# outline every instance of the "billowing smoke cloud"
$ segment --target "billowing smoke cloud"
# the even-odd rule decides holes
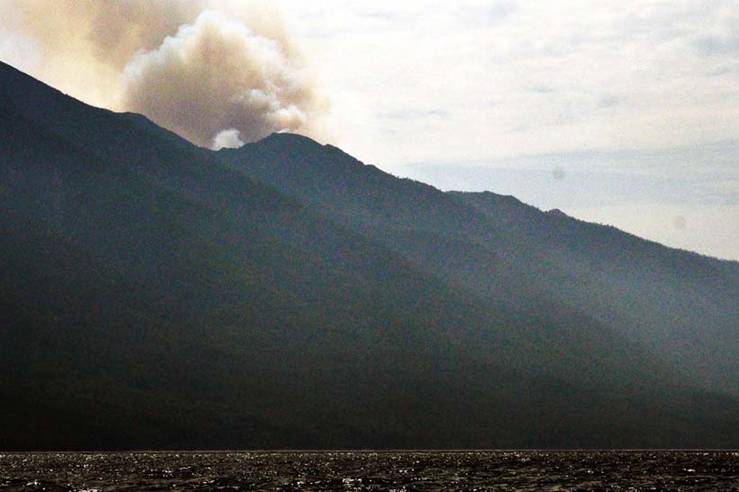
[[[235,146],[261,138],[275,131],[290,130],[320,138],[320,120],[326,105],[295,46],[291,43],[277,12],[262,3],[222,0],[24,0],[16,5],[0,4],[0,16],[16,19],[12,28],[35,43],[41,61],[30,73],[88,102],[118,110],[139,112],[199,145],[212,147]]]
[[[308,124],[309,116],[320,109],[317,96],[302,67],[285,52],[277,41],[258,35],[242,24],[217,11],[207,11],[200,14],[194,23],[180,27],[176,35],[168,38],[155,50],[137,54],[125,68],[126,86],[125,99],[127,107],[134,111],[145,113],[155,120],[201,145],[210,145],[224,129],[236,129],[241,141],[253,141],[281,129],[299,130]]]

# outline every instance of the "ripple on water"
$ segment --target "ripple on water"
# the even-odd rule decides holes
[[[476,489],[549,490],[596,490],[600,489],[677,490],[739,490],[739,452],[675,451],[575,451],[571,452],[521,451],[403,452],[332,452],[328,452],[130,453],[7,453],[0,455],[0,490],[43,490],[108,491],[148,489],[209,490],[217,489],[338,490],[468,490]]]

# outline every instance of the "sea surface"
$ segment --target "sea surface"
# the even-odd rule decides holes
[[[489,490],[551,491],[558,490],[622,490],[626,491],[739,490],[739,451],[398,451],[321,451],[317,452],[148,452],[126,453],[0,453],[0,490],[93,491],[174,490]]]

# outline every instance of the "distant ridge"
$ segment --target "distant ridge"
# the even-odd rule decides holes
[[[550,317],[553,311],[563,311],[556,303],[647,346],[656,358],[667,358],[680,369],[683,381],[694,380],[696,385],[739,395],[739,320],[739,262],[719,260],[662,246],[612,228],[575,220],[557,209],[545,213],[514,198],[490,193],[442,192],[424,184],[391,176],[340,152],[314,144],[311,154],[276,153],[271,143],[261,142],[218,153],[248,175],[320,210],[328,217],[378,240],[432,274],[470,290],[470,294],[487,296],[486,302],[507,302],[513,309],[544,309]],[[291,138],[282,134],[283,143]]]

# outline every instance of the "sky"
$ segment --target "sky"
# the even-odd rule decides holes
[[[607,224],[665,244],[723,258],[739,260],[739,1],[541,1],[489,0],[427,1],[277,0],[270,2],[223,0],[193,1],[98,0],[93,6],[66,0],[0,0],[0,58],[93,105],[141,112],[202,146],[232,146],[281,130],[295,131],[340,147],[362,160],[396,175],[418,179],[443,189],[486,190],[512,195],[543,209],[558,208],[575,217]],[[51,20],[33,11],[54,6]]]

